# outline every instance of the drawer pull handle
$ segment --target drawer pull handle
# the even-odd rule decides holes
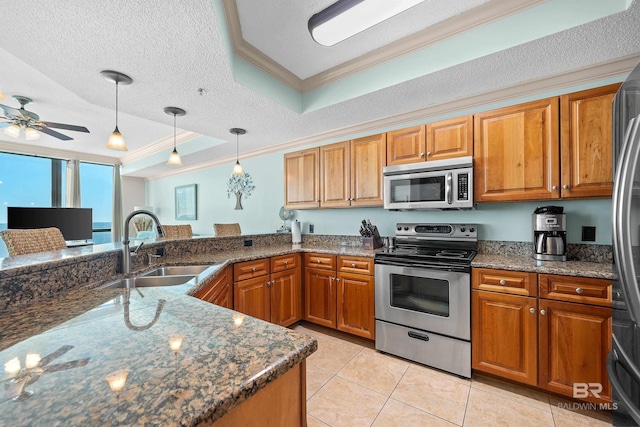
[[[499,281],[500,285],[504,285],[506,284],[506,280],[502,279]]]
[[[578,287],[577,289],[576,287],[576,293],[581,294],[584,292],[583,288]]]
[[[351,265],[352,268],[355,268],[356,266],[355,262],[354,264],[353,262]]]
[[[542,309],[541,311],[540,309],[540,314],[542,315],[546,315],[546,310]]]
[[[284,264],[287,265],[288,265],[288,261],[285,261]]]
[[[418,333],[417,332],[409,331],[408,334],[408,336],[412,338],[417,339],[424,341],[429,341],[429,337],[427,335]]]
[[[319,260],[318,258],[317,263],[320,264],[321,262],[320,258]]]
[[[256,267],[253,267],[252,270],[254,272],[258,271],[257,270]]]
[[[535,313],[536,311],[536,309],[532,307],[529,309],[530,313]]]

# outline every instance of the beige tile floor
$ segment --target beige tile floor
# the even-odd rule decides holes
[[[489,426],[546,427],[611,426],[610,415],[600,412],[576,412],[559,407],[560,400],[553,396],[527,388],[477,375],[468,380],[376,351],[372,342],[308,323],[301,323],[292,328],[318,339],[318,351],[307,359],[307,419],[309,427],[346,427],[369,426],[377,427],[446,426]]]

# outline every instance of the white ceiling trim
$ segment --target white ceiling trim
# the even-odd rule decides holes
[[[139,149],[130,152],[120,158],[123,165],[125,165],[142,159],[146,157],[168,149],[173,148],[173,134],[145,146]],[[202,136],[201,134],[190,131],[181,130],[176,132],[176,145],[178,145]]]
[[[5,141],[0,141],[0,152],[29,155],[66,160],[74,160],[76,159],[85,162],[113,165],[120,164],[120,160],[118,158],[92,154],[52,148],[42,146],[38,146],[21,143],[16,143]]]
[[[515,85],[465,98],[396,115],[334,130],[295,140],[273,145],[268,147],[243,153],[241,159],[259,156],[315,144],[321,144],[330,140],[348,138],[354,135],[370,132],[374,133],[422,120],[426,121],[431,117],[451,114],[470,109],[478,109],[487,105],[559,90],[628,74],[640,61],[640,54],[635,54],[598,64]],[[235,157],[230,156],[182,168],[145,178],[146,182],[195,171],[233,162]]]
[[[309,92],[408,54],[445,39],[450,38],[524,10],[544,3],[549,0],[493,0],[488,3],[436,24],[416,33],[354,59],[302,80],[243,39],[237,7],[236,0],[223,0],[223,6],[233,48],[236,55],[297,91],[303,93]]]

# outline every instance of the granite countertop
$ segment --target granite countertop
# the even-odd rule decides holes
[[[168,287],[140,288],[140,292],[120,289],[75,289],[53,299],[24,307],[20,310],[0,313],[0,364],[17,357],[24,368],[26,354],[36,353],[42,357],[39,367],[34,369],[24,388],[34,393],[31,397],[17,402],[5,399],[16,395],[5,387],[0,395],[0,425],[194,425],[203,421],[215,421],[317,350],[317,342],[311,337],[187,296],[223,266],[225,262],[209,269],[185,285]],[[125,388],[118,398],[109,388],[106,375],[120,369],[129,370]],[[169,338],[180,334],[185,338],[176,358],[170,349]],[[11,385],[10,375],[3,371],[0,377],[5,386]]]
[[[569,275],[574,276],[609,279],[611,280],[616,278],[612,264],[608,263],[600,263],[576,261],[568,261],[564,262],[552,261],[537,261],[530,256],[493,255],[483,254],[477,254],[472,263],[472,267],[477,268],[487,268],[531,272],[546,274]]]

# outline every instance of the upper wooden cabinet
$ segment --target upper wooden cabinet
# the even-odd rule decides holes
[[[382,169],[385,165],[386,139],[385,134],[379,134],[344,142],[328,145],[320,147],[320,163],[321,179],[320,192],[321,196],[320,207],[383,206],[383,182]]]
[[[387,158],[386,162],[388,166],[425,161],[426,144],[425,132],[426,125],[420,125],[418,126],[387,132]]]
[[[387,133],[387,166],[434,160],[438,160],[457,157],[473,156],[473,115],[455,118],[426,124],[398,130]]]
[[[458,157],[473,156],[473,115],[460,117],[426,124],[426,161],[439,160]]]
[[[285,194],[285,207],[289,209],[299,209],[316,208],[320,206],[319,182],[319,148],[310,149],[284,154]]]
[[[612,145],[612,101],[621,84],[610,85],[564,95],[560,97],[561,139],[562,164],[561,171],[561,196],[565,198],[608,197],[612,195],[613,176]]]
[[[530,200],[547,199],[560,197],[559,184],[559,152],[558,148],[559,130],[559,99],[555,97],[476,114],[474,119],[475,202]]]

